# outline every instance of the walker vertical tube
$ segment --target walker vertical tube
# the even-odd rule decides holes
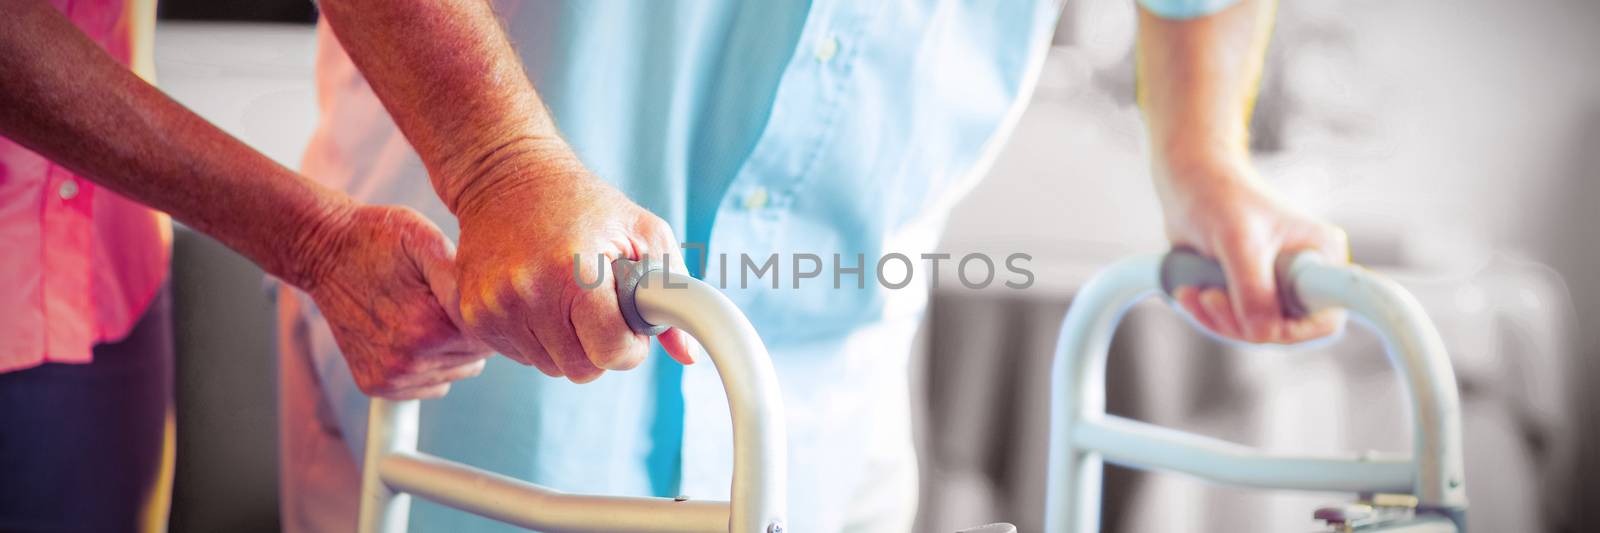
[[[1384,343],[1389,360],[1398,373],[1408,395],[1413,422],[1413,457],[1417,470],[1414,490],[1421,507],[1455,512],[1466,508],[1460,400],[1452,365],[1442,339],[1415,298],[1395,282],[1357,267],[1327,265],[1307,253],[1295,260],[1289,273],[1300,299],[1310,309],[1343,307],[1375,330]]]
[[[1046,513],[1046,531],[1054,533],[1098,531],[1103,463],[1099,452],[1080,447],[1073,435],[1074,428],[1082,422],[1100,418],[1105,412],[1105,362],[1115,328],[1129,306],[1151,293],[1157,285],[1158,256],[1126,258],[1098,275],[1075,296],[1058,340],[1057,354],[1052,367],[1050,443],[1048,465]]]
[[[420,408],[417,400],[393,401],[373,397],[370,401],[367,435],[361,479],[362,488],[358,526],[358,533],[404,533],[407,529],[411,496],[394,490],[384,483],[381,476],[382,459],[391,454],[415,452],[417,443]]]
[[[728,398],[734,438],[734,462],[729,530],[739,532],[781,533],[784,526],[785,503],[787,499],[785,421],[778,382],[765,347],[748,320],[727,297],[713,287],[681,273],[653,270],[646,274],[633,294],[640,316],[650,324],[681,328],[704,346],[719,374]]]

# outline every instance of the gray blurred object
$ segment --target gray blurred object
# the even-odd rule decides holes
[[[275,314],[263,286],[263,272],[214,241],[180,227],[175,232],[172,273],[177,351],[177,447],[171,530],[175,532],[265,532],[278,530],[277,454]],[[171,22],[159,21],[154,42],[158,85],[185,106],[289,168],[295,167],[316,119],[312,74],[315,48],[315,27],[302,25]]]
[[[1576,347],[1571,372],[1566,376],[1568,399],[1572,405],[1584,407],[1572,413],[1578,422],[1570,439],[1548,443],[1567,450],[1551,450],[1567,460],[1552,471],[1547,481],[1563,495],[1545,502],[1551,513],[1558,513],[1564,532],[1575,533],[1592,528],[1592,519],[1582,514],[1600,500],[1600,406],[1600,387],[1593,386],[1600,378],[1600,328],[1594,327],[1600,314],[1600,265],[1600,237],[1595,236],[1600,224],[1600,210],[1595,207],[1600,197],[1600,135],[1600,96],[1583,117],[1584,125],[1563,149],[1566,153],[1561,187],[1552,192],[1548,201],[1556,215],[1543,222],[1547,225],[1539,230],[1539,244],[1559,271],[1567,273],[1577,316],[1589,318],[1572,335]]]
[[[278,530],[277,435],[275,308],[263,288],[263,273],[250,262],[207,237],[180,226],[175,231],[171,278],[174,298],[176,361],[177,446],[170,530],[174,532],[269,532]]]

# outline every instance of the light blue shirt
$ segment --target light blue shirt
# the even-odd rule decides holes
[[[847,520],[842,514],[886,457],[915,466],[910,443],[906,361],[927,296],[926,278],[897,291],[879,286],[872,263],[888,252],[916,255],[932,249],[949,206],[967,189],[1002,140],[1038,73],[1058,14],[1052,0],[874,2],[870,1],[502,2],[496,4],[534,82],[571,145],[590,168],[672,225],[685,242],[707,244],[710,261],[694,273],[717,284],[727,274],[726,293],[749,317],[773,353],[788,412],[792,531],[834,531]],[[586,386],[552,379],[502,358],[494,358],[483,376],[457,384],[447,398],[424,403],[420,446],[428,452],[569,492],[726,498],[731,459],[727,408],[710,364],[682,367],[658,356],[638,371],[612,372]],[[318,72],[324,116],[305,158],[305,173],[369,202],[410,204],[455,234],[454,220],[433,194],[420,161],[325,30]],[[313,331],[318,373],[353,452],[360,456],[366,407],[321,320]],[[799,253],[814,253],[830,264],[837,253],[846,269],[868,261],[862,287],[848,274],[835,290],[831,272],[792,288],[789,259]],[[412,514],[414,531],[496,530],[495,523],[419,502]],[[761,258],[780,255],[781,289],[761,282],[739,287],[739,253]]]
[[[1218,12],[1235,4],[1239,0],[1139,0],[1139,3],[1152,13],[1163,18],[1180,20],[1196,18]]]

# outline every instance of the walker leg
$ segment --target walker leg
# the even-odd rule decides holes
[[[415,452],[418,436],[419,402],[415,400],[394,402],[373,397],[370,401],[369,418],[361,485],[361,510],[358,527],[358,533],[403,533],[407,530],[411,496],[394,491],[382,481],[381,472],[384,457],[397,452]]]

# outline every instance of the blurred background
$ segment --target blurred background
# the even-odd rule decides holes
[[[1279,192],[1348,229],[1356,261],[1394,276],[1415,293],[1441,329],[1462,385],[1471,529],[1478,531],[1592,531],[1582,512],[1600,496],[1600,388],[1600,329],[1600,281],[1600,111],[1600,3],[1586,0],[1283,2],[1252,131],[1258,165]],[[1032,253],[1039,284],[1029,291],[941,286],[935,294],[915,367],[923,482],[919,531],[948,531],[990,521],[1014,521],[1023,532],[1041,529],[1049,364],[1059,324],[1077,289],[1096,269],[1121,256],[1165,248],[1132,95],[1134,9],[1131,0],[1068,0],[1037,93],[1000,159],[952,217],[941,249],[952,252]],[[1114,344],[1109,371],[1109,410],[1122,415],[1280,451],[1407,450],[1410,436],[1401,391],[1375,337],[1355,327],[1338,343],[1310,350],[1241,349],[1212,343],[1153,301],[1130,312]],[[276,531],[275,383],[272,306],[258,270],[205,237],[180,231],[172,265],[179,333],[179,450],[172,521],[173,531]],[[158,83],[175,98],[292,169],[315,123],[313,6],[305,1],[163,0],[156,40]],[[1112,468],[1106,476],[1105,531],[1310,531],[1313,508],[1350,499],[1347,495],[1264,493]]]

